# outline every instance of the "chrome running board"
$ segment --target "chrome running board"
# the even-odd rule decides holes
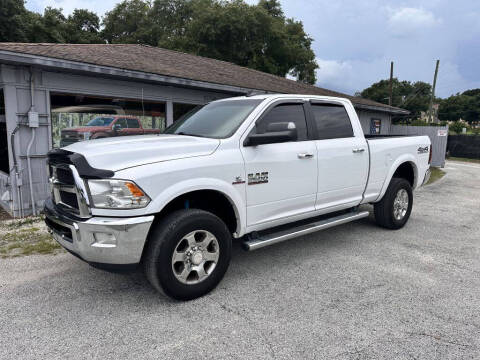
[[[360,212],[351,212],[344,214],[306,224],[299,225],[272,233],[265,235],[253,236],[250,233],[246,241],[244,241],[242,245],[245,250],[251,251],[297,237],[315,232],[353,221],[370,216],[368,211],[362,211]]]

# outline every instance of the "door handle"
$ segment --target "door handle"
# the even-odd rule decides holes
[[[305,159],[312,158],[315,156],[311,153],[300,153],[297,155],[299,159]]]
[[[365,148],[356,148],[352,149],[353,153],[360,153],[365,151]]]

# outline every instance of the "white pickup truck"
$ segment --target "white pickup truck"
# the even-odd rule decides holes
[[[398,229],[405,225],[410,215],[413,201],[412,190],[428,181],[431,155],[430,139],[426,136],[365,138],[352,102],[343,98],[291,95],[258,95],[214,101],[171,125],[163,134],[101,139],[76,143],[49,153],[48,160],[52,196],[45,204],[46,222],[58,242],[68,251],[94,266],[109,269],[142,266],[149,281],[155,288],[176,299],[193,299],[209,292],[219,283],[228,268],[233,240],[241,241],[246,250],[252,250],[368,216],[368,211],[359,209],[359,205],[373,203],[376,222],[387,229]]]

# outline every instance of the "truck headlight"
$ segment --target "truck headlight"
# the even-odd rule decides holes
[[[91,136],[91,132],[84,132],[83,135],[84,140],[89,140]]]
[[[142,208],[148,205],[150,199],[133,181],[111,179],[109,180],[88,180],[88,184],[93,207],[97,208],[120,209],[127,209]]]

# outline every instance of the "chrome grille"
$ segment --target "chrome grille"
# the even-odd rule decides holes
[[[53,203],[64,211],[71,213],[77,216],[85,218],[90,216],[90,211],[88,205],[88,197],[83,179],[81,179],[73,165],[59,163],[49,164],[49,170],[50,178],[49,180],[51,187]]]

